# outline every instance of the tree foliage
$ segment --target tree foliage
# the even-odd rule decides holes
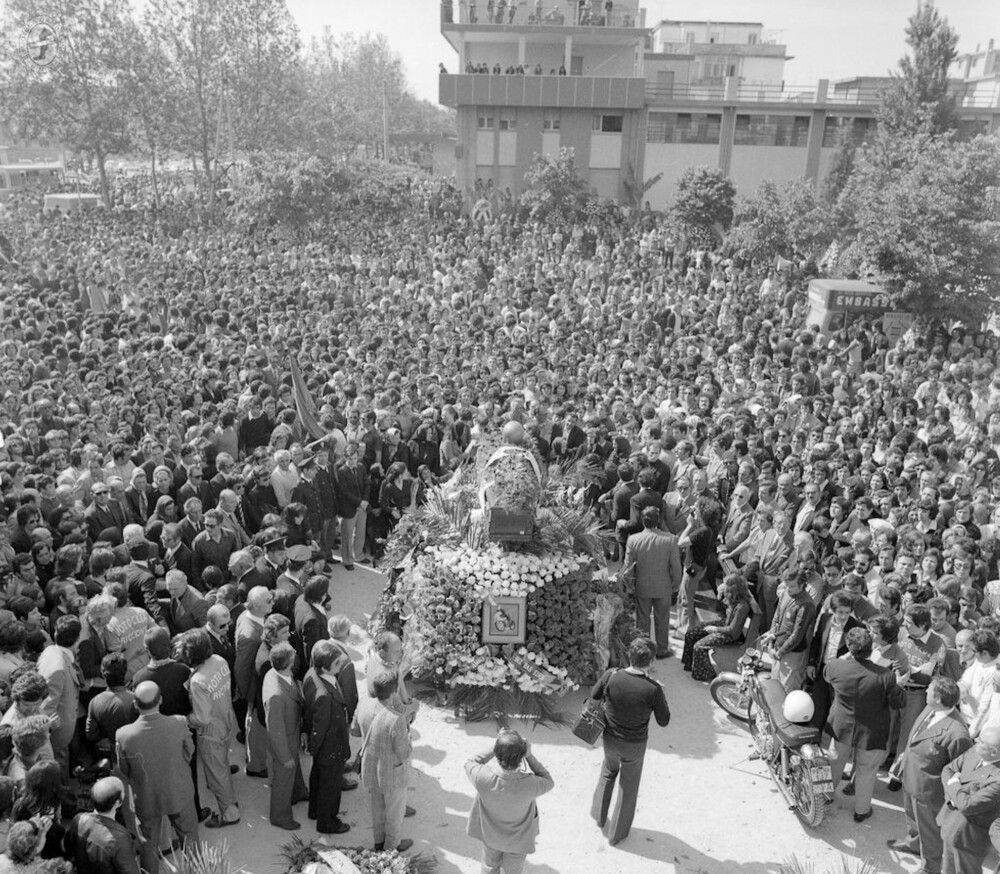
[[[520,207],[524,215],[534,220],[543,220],[556,217],[571,221],[577,217],[585,210],[588,199],[588,188],[586,182],[576,169],[574,148],[562,147],[555,158],[537,154],[525,175],[526,188],[520,199]]]
[[[345,169],[328,158],[296,152],[292,153],[267,153],[253,156],[241,185],[235,193],[235,217],[244,225],[269,228],[283,226],[298,232],[322,221],[333,213],[337,205],[337,198],[345,194],[351,187],[351,178]]]
[[[734,184],[720,169],[702,166],[687,168],[677,182],[677,195],[673,209],[673,215],[679,230],[691,240],[709,244],[714,239],[721,240],[733,222],[736,192]]]
[[[9,0],[2,24],[3,61],[0,65],[0,105],[9,121],[26,136],[56,135],[73,150],[94,159],[98,168],[105,203],[109,197],[105,166],[108,155],[130,147],[129,119],[135,96],[132,65],[138,42],[127,0]],[[45,66],[31,62],[16,40],[41,22],[56,31],[52,61]]]
[[[838,133],[834,151],[829,168],[824,178],[822,188],[822,200],[829,205],[835,205],[853,173],[856,155],[860,143],[851,126],[844,126]]]
[[[908,21],[905,41],[912,51],[912,56],[903,56],[893,82],[881,96],[881,105],[878,117],[880,126],[894,132],[914,133],[921,130],[940,133],[953,129],[958,125],[954,96],[948,94],[948,72],[957,55],[958,35],[930,1],[924,0]]]
[[[969,142],[956,142],[951,136],[901,135],[883,128],[873,142],[860,149],[856,168],[840,199],[849,243],[841,255],[841,269],[846,273],[879,278],[899,306],[929,316],[968,319],[977,324],[998,308],[1000,289],[1000,138],[981,136]]]
[[[760,261],[773,261],[778,255],[788,259],[817,257],[821,249],[828,245],[832,238],[830,213],[808,179],[791,180],[780,187],[771,180],[763,180],[752,195],[737,198],[733,226],[727,238],[729,247],[752,259]]]

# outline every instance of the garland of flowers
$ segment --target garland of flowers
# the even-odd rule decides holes
[[[433,854],[423,853],[407,856],[393,850],[377,851],[359,847],[328,846],[322,839],[307,843],[296,837],[282,847],[282,856],[287,862],[286,874],[329,874],[334,870],[323,855],[332,850],[346,857],[364,874],[432,874],[437,868],[437,859]]]
[[[582,590],[578,583],[592,572],[589,557],[555,554],[544,556],[506,552],[494,543],[476,552],[464,543],[458,547],[434,546],[415,558],[412,568],[400,576],[395,591],[388,599],[406,622],[405,647],[412,675],[417,679],[428,679],[439,689],[464,685],[518,688],[525,692],[559,694],[576,689],[581,679],[587,680],[594,655],[575,645],[559,648],[568,634],[586,638],[589,633],[588,608],[581,602],[581,613],[575,619],[568,614],[559,621],[555,608],[571,610],[566,590]],[[483,603],[497,597],[524,596],[528,599],[528,627],[540,617],[550,622],[546,630],[537,625],[524,646],[514,649],[514,659],[480,643]],[[573,600],[586,601],[586,594]]]
[[[546,471],[522,451],[503,452],[498,434],[478,435],[478,448],[448,484],[430,491],[426,505],[402,520],[388,540],[385,556],[391,579],[371,620],[373,633],[387,627],[402,634],[405,664],[415,680],[430,683],[439,695],[471,719],[518,716],[550,723],[564,720],[552,700],[593,680],[622,650],[632,633],[632,603],[620,581],[607,574],[595,518],[580,500],[590,472],[579,468]],[[502,645],[482,642],[485,605],[512,598],[524,598],[524,641]],[[530,511],[534,523],[529,540],[491,542],[488,533],[492,507]]]

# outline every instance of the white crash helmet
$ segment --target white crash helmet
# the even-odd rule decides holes
[[[809,694],[801,690],[795,690],[787,694],[783,706],[783,716],[790,723],[807,723],[812,719],[815,710],[814,703]]]

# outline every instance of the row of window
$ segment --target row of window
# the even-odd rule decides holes
[[[737,115],[735,122],[734,145],[755,145],[805,147],[807,143],[810,121],[810,116],[750,115]]]
[[[512,131],[517,129],[517,121],[516,110],[508,108],[503,108],[496,111],[498,115],[491,114],[494,110],[481,109],[477,115],[477,129],[482,130],[489,130]],[[591,130],[595,132],[608,133],[623,133],[623,114],[593,114]],[[561,118],[558,110],[545,110],[543,117],[543,131],[552,132],[560,130]]]
[[[716,144],[720,142],[721,127],[721,114],[689,113],[671,113],[649,112],[647,129],[647,142],[664,143]]]
[[[647,142],[658,143],[718,145],[721,138],[721,114],[649,112],[647,128]],[[735,121],[734,144],[803,147],[807,145],[810,123],[810,116],[765,115],[738,114]],[[842,131],[850,130],[857,141],[864,141],[875,130],[875,118],[830,116],[824,120],[822,148],[831,148],[837,145]],[[478,130],[514,131],[517,127],[517,112],[513,108],[480,109],[477,119]],[[593,114],[591,132],[619,134],[623,132],[623,114]],[[988,130],[988,122],[981,120],[964,120],[959,124],[958,139],[969,139]],[[561,126],[560,110],[545,110],[541,128],[546,132],[558,132]]]

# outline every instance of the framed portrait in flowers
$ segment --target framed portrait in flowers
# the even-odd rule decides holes
[[[482,629],[482,643],[487,644],[522,644],[526,641],[527,596],[499,596],[485,601],[483,606]]]

